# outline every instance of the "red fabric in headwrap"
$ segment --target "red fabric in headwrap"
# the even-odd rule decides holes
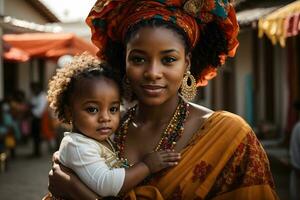
[[[130,9],[130,15],[126,18],[124,20],[120,25],[120,31],[123,40],[128,28],[142,20],[150,19],[155,18],[161,19],[166,21],[170,21],[176,24],[184,30],[188,37],[191,46],[194,47],[198,41],[199,33],[199,28],[197,23],[195,19],[191,16],[185,13],[181,9],[176,8],[176,4],[171,4],[166,5],[156,1],[139,1],[134,7]]]

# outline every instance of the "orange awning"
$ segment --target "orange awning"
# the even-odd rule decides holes
[[[30,59],[29,55],[25,52],[19,49],[14,47],[10,47],[7,51],[4,51],[4,56],[3,56],[5,60],[6,60],[17,62],[25,62],[29,60]]]
[[[93,44],[86,41],[80,38],[73,34],[65,33],[28,33],[24,34],[7,34],[3,35],[4,44],[10,47],[4,53],[4,59],[18,61],[22,62],[26,61],[26,57],[30,58],[33,57],[37,57],[49,59],[55,59],[59,57],[67,54],[71,55],[75,55],[86,51],[93,55],[96,55],[97,49]]]

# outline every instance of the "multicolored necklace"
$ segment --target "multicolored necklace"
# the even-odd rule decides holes
[[[161,136],[161,138],[157,145],[154,149],[154,151],[174,149],[176,143],[181,137],[183,133],[184,128],[184,124],[187,118],[189,111],[188,112],[189,104],[186,102],[180,97],[179,102],[171,120],[164,130]],[[133,118],[136,112],[137,106],[135,106],[130,109],[124,117],[123,123],[121,123],[121,125],[119,129],[115,135],[115,141],[116,147],[118,154],[119,158],[124,161],[123,162],[128,164],[128,162],[124,157],[124,149],[126,138],[127,137],[129,124],[133,121]]]

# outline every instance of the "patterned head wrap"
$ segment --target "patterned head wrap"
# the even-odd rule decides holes
[[[239,28],[236,18],[235,12],[231,3],[227,0],[98,0],[95,4],[86,20],[92,31],[92,41],[99,49],[98,55],[101,59],[105,59],[105,55],[104,53],[107,47],[107,43],[109,39],[113,41],[123,41],[129,28],[140,21],[152,19],[159,19],[173,23],[180,27],[187,35],[190,47],[194,48],[201,39],[200,31],[205,24],[216,20],[224,32],[227,40],[227,46],[228,53],[226,54],[219,55],[221,65],[222,63],[223,65],[227,56],[234,56],[236,49],[238,45],[237,36]],[[216,66],[207,66],[207,68],[201,72],[200,79],[197,84],[200,86],[207,84],[207,80],[213,78],[216,74]]]

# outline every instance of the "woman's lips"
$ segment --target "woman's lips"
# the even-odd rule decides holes
[[[157,96],[161,94],[165,88],[164,86],[158,85],[142,85],[142,88],[145,93],[150,96]]]

